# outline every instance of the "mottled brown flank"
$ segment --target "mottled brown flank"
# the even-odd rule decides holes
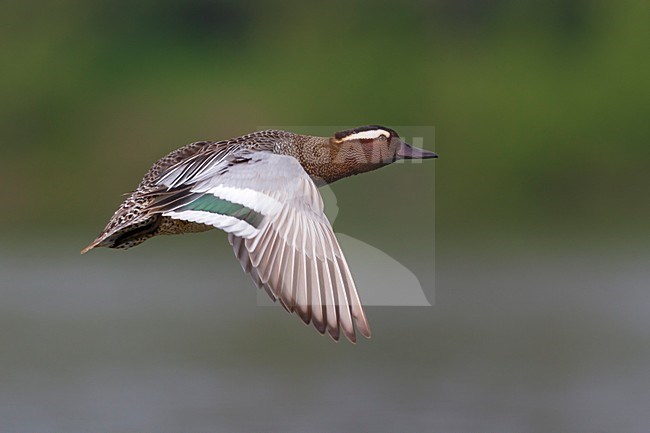
[[[129,248],[157,235],[196,232],[210,230],[210,226],[162,217],[165,209],[155,205],[157,198],[169,194],[166,189],[155,184],[165,173],[178,164],[192,159],[198,163],[216,154],[223,153],[235,163],[241,151],[266,151],[295,157],[317,184],[331,183],[341,178],[375,169],[388,163],[377,159],[377,143],[346,143],[344,147],[338,140],[331,138],[300,135],[289,132],[276,130],[265,130],[223,141],[202,141],[191,143],[168,154],[155,163],[145,175],[135,191],[123,202],[111,218],[106,227],[100,234],[83,252],[98,246],[113,248]],[[354,129],[354,133],[366,130],[380,128],[391,131],[387,128],[373,126]]]
[[[199,223],[180,220],[173,219],[169,217],[162,217],[159,229],[156,233],[156,235],[170,235],[188,233],[195,233],[207,231],[212,229],[215,227]]]

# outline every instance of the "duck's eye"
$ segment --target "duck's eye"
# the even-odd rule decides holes
[[[380,135],[378,139],[381,142],[385,142],[387,141],[387,137],[384,135]]]

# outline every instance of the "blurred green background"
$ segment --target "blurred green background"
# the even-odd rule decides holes
[[[649,229],[650,8],[645,1],[490,1],[262,2],[193,0],[4,2],[0,19],[0,137],[0,236],[0,317],[1,431],[135,431],[269,431],[420,431],[433,428],[449,431],[647,431],[650,372],[648,241]],[[77,252],[97,234],[121,200],[157,158],[190,141],[229,138],[263,127],[293,125],[302,132],[325,131],[366,124],[382,124],[413,135],[429,130],[421,144],[442,156],[425,164],[396,165],[333,185],[340,211],[334,228],[389,253],[416,273],[435,308],[369,310],[376,337],[355,347],[330,343],[281,313],[253,307],[254,294],[220,234],[153,240],[129,252],[101,251],[80,258]]]

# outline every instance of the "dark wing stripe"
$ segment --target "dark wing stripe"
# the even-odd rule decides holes
[[[263,219],[264,215],[249,208],[243,205],[220,198],[210,194],[204,194],[188,204],[174,209],[175,213],[189,210],[198,211],[202,211],[224,215],[231,216],[238,219],[243,220],[257,228]]]

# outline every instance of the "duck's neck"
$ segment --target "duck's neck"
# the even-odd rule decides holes
[[[342,178],[376,169],[387,164],[377,161],[373,161],[372,157],[365,155],[361,149],[342,148],[340,144],[326,137],[300,136],[298,145],[292,149],[291,155],[298,159],[305,170],[317,184],[326,184],[334,182]]]

